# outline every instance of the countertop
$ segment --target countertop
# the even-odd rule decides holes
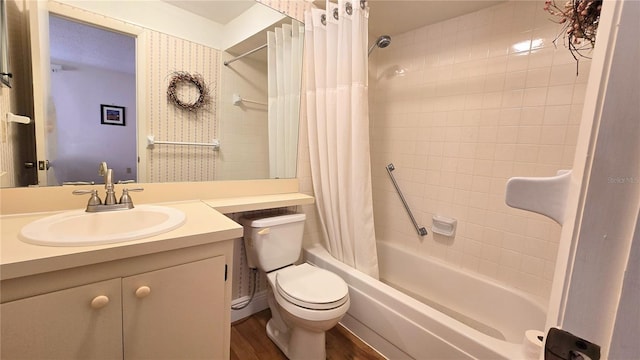
[[[62,247],[44,246],[28,244],[20,240],[18,236],[20,229],[27,224],[38,219],[58,213],[54,212],[6,215],[0,217],[0,281],[14,278],[115,260],[227,240],[242,237],[243,227],[202,201],[187,201],[170,203],[156,204],[175,208],[184,211],[186,215],[186,223],[180,227],[165,233],[142,239],[112,244],[90,246]]]
[[[311,196],[300,193],[287,193],[283,194],[261,195],[240,197],[220,198],[204,200],[203,202],[220,212],[225,214],[248,211],[293,206],[313,204],[315,199]]]

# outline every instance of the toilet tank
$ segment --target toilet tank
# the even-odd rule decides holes
[[[289,214],[266,217],[248,218],[242,218],[241,222],[244,227],[244,242],[247,254],[248,265],[252,268],[256,267],[261,270],[267,272],[292,264],[299,259],[302,248],[304,222],[306,218],[305,214]]]

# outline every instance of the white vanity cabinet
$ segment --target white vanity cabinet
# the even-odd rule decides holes
[[[0,354],[3,359],[116,359],[122,357],[122,331],[121,282],[119,278],[76,287],[0,304],[1,336]],[[96,304],[100,296],[108,298],[108,303]]]
[[[225,320],[225,259],[224,255],[125,277],[93,283],[8,302],[0,305],[2,331],[0,352],[2,359],[176,359],[182,358],[197,359],[223,359],[227,357],[225,340],[228,324]]]
[[[224,325],[224,274],[225,262],[223,256],[213,258],[129,277],[122,279],[124,359],[223,359],[225,352],[223,340],[226,329]]]

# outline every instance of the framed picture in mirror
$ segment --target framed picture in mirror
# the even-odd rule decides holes
[[[125,108],[120,106],[108,105],[101,104],[101,124],[110,125],[114,125],[125,126]]]

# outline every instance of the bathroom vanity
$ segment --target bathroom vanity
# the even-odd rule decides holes
[[[177,229],[147,238],[108,245],[64,247],[41,246],[24,243],[18,237],[20,229],[27,224],[52,213],[2,216],[1,223],[0,285],[1,352],[2,359],[25,358],[95,359],[176,358],[229,359],[230,334],[231,273],[233,257],[233,240],[242,236],[242,226],[200,201],[167,204],[186,213],[186,223]]]

